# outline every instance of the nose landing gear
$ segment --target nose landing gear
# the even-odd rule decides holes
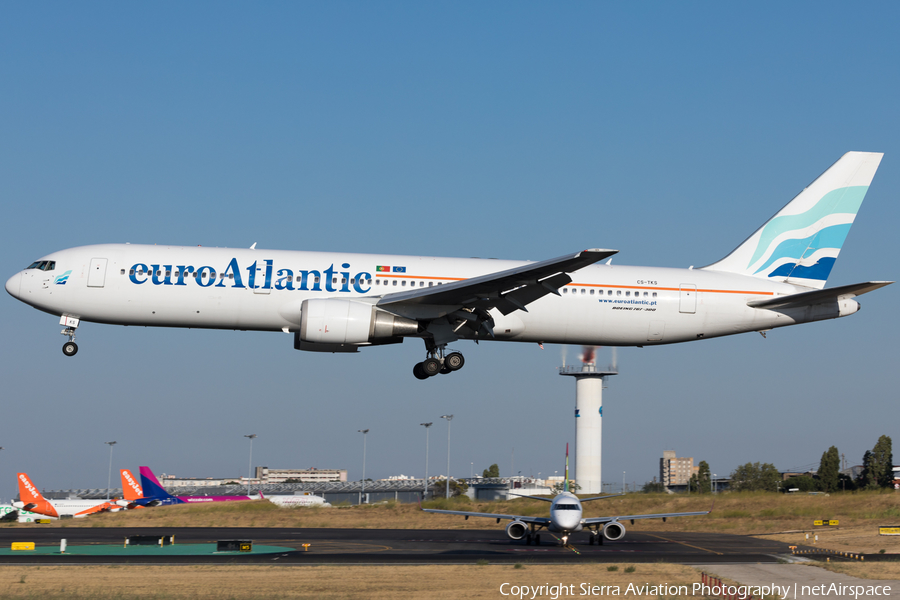
[[[75,341],[75,332],[79,324],[79,319],[63,315],[60,320],[60,324],[66,327],[60,333],[68,337],[68,341],[63,345],[62,350],[65,355],[70,357],[75,355],[79,349]]]
[[[438,374],[447,374],[460,369],[464,366],[465,360],[462,354],[455,351],[444,356],[445,344],[428,350],[429,357],[414,366],[413,371],[414,376],[421,381]]]

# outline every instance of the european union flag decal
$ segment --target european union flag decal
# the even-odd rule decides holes
[[[393,266],[393,272],[396,273],[405,273],[406,271],[406,267]]]

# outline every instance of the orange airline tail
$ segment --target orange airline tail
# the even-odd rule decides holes
[[[35,504],[46,501],[45,499],[31,481],[29,477],[26,473],[17,473],[18,484],[20,500],[27,504]]]
[[[143,498],[143,492],[141,487],[137,480],[127,468],[120,470],[124,500],[131,501]]]

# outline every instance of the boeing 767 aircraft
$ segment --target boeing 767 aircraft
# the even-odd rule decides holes
[[[705,267],[685,269],[598,264],[618,251],[592,248],[541,262],[266,250],[170,246],[110,244],[71,248],[44,256],[10,278],[5,287],[12,296],[40,310],[58,316],[67,340],[62,349],[67,356],[76,355],[75,332],[82,322],[148,326],[277,331],[293,334],[296,350],[355,353],[361,347],[399,343],[410,337],[424,340],[425,358],[412,369],[419,380],[461,369],[465,362],[461,353],[447,351],[447,345],[461,339],[614,346],[640,346],[676,343],[755,331],[851,315],[860,309],[855,297],[893,282],[873,281],[824,289],[825,283],[882,158],[882,153],[848,152],[725,258]]]

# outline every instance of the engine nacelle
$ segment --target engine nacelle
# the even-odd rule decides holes
[[[617,521],[611,521],[604,526],[602,532],[605,538],[611,541],[616,541],[623,538],[626,532],[626,530],[623,524]]]
[[[514,540],[519,540],[526,536],[528,532],[528,525],[522,521],[514,520],[507,525],[506,532],[509,537]]]
[[[299,337],[301,341],[322,344],[360,344],[375,343],[406,335],[415,335],[418,331],[418,321],[394,315],[369,304],[350,300],[322,298],[306,300],[302,302]]]

